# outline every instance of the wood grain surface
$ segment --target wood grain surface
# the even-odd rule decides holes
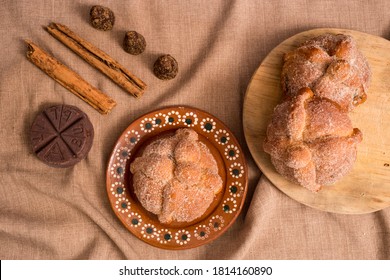
[[[246,140],[254,160],[265,176],[278,188],[293,199],[313,208],[330,212],[350,214],[358,214],[374,212],[390,206],[390,65],[390,42],[383,38],[351,30],[337,29],[312,29],[298,34],[286,40],[272,50],[255,72],[247,89],[243,111],[243,123]],[[283,54],[294,49],[301,43],[309,38],[325,33],[341,33],[350,35],[354,37],[360,49],[367,58],[372,70],[372,81],[368,93],[368,100],[349,114],[354,127],[359,128],[363,133],[363,141],[358,147],[358,155],[353,170],[342,179],[332,186],[326,186],[318,193],[313,193],[285,179],[276,172],[270,160],[270,156],[264,152],[262,147],[266,132],[266,128],[270,120],[275,106],[279,103],[281,96],[280,78]]]

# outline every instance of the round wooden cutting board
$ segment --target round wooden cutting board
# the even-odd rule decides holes
[[[354,214],[370,213],[390,206],[390,50],[390,41],[379,37],[351,30],[337,29],[313,29],[296,35],[286,40],[271,51],[254,74],[247,89],[243,111],[243,120],[244,132],[248,146],[255,161],[265,176],[278,188],[292,198],[304,204],[314,208],[330,212]],[[283,54],[294,49],[301,43],[310,38],[325,33],[341,33],[353,36],[362,52],[367,58],[372,70],[372,81],[368,93],[368,100],[349,114],[354,127],[359,128],[363,133],[363,141],[358,147],[358,155],[353,170],[342,179],[332,186],[325,186],[319,193],[312,193],[303,187],[296,185],[285,179],[276,172],[270,160],[270,156],[264,152],[262,147],[266,132],[266,128],[270,120],[275,106],[279,103],[282,93],[280,83],[280,78]]]

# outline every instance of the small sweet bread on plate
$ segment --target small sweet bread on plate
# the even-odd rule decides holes
[[[223,181],[218,172],[218,166],[216,161],[207,146],[198,139],[198,135],[194,130],[186,128],[176,130],[173,136],[162,137],[148,144],[143,151],[141,156],[136,158],[130,165],[130,170],[133,175],[133,184],[134,192],[142,206],[148,211],[156,215],[161,223],[184,222],[190,222],[202,216],[206,211],[216,196],[223,188]]]

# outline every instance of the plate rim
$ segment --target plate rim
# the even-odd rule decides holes
[[[171,250],[182,250],[194,248],[208,244],[220,237],[232,226],[240,214],[244,206],[246,197],[248,190],[248,166],[244,150],[235,136],[228,126],[222,121],[214,115],[204,110],[192,106],[178,105],[174,106],[162,106],[157,109],[149,111],[135,118],[120,134],[116,140],[110,153],[106,167],[106,189],[108,201],[114,214],[120,221],[125,228],[134,236],[138,239],[148,244],[157,248]],[[112,175],[110,169],[114,161],[116,152],[121,147],[120,142],[135,123],[152,115],[158,114],[163,111],[180,110],[196,111],[206,116],[212,117],[223,128],[219,128],[226,131],[234,145],[238,147],[241,158],[240,163],[243,167],[242,180],[243,182],[242,187],[240,202],[237,206],[235,212],[223,227],[218,232],[199,242],[187,243],[183,245],[170,246],[156,242],[150,242],[154,240],[142,238],[136,234],[125,220],[123,216],[118,214],[118,210],[112,202],[110,191],[110,184],[112,180]],[[228,163],[223,154],[220,154],[226,173],[226,181],[223,188],[223,193],[219,202],[215,207],[212,212],[203,219],[185,227],[176,227],[173,229],[178,230],[185,229],[208,221],[223,203],[223,199],[228,191]],[[217,147],[213,142],[211,137],[209,138],[202,134],[218,151],[220,153],[219,149]],[[171,129],[185,128],[188,126],[176,126]],[[170,227],[159,222],[157,226]],[[126,181],[125,177],[122,181]],[[213,231],[210,228],[210,233]],[[175,239],[171,241],[174,243]]]

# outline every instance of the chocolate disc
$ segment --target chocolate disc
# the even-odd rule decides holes
[[[86,157],[92,145],[94,134],[93,127],[87,115],[76,107],[68,105],[57,105],[44,109],[35,119],[31,127],[30,139],[32,144],[32,149],[41,160],[48,165],[54,167],[69,167],[74,165]]]

